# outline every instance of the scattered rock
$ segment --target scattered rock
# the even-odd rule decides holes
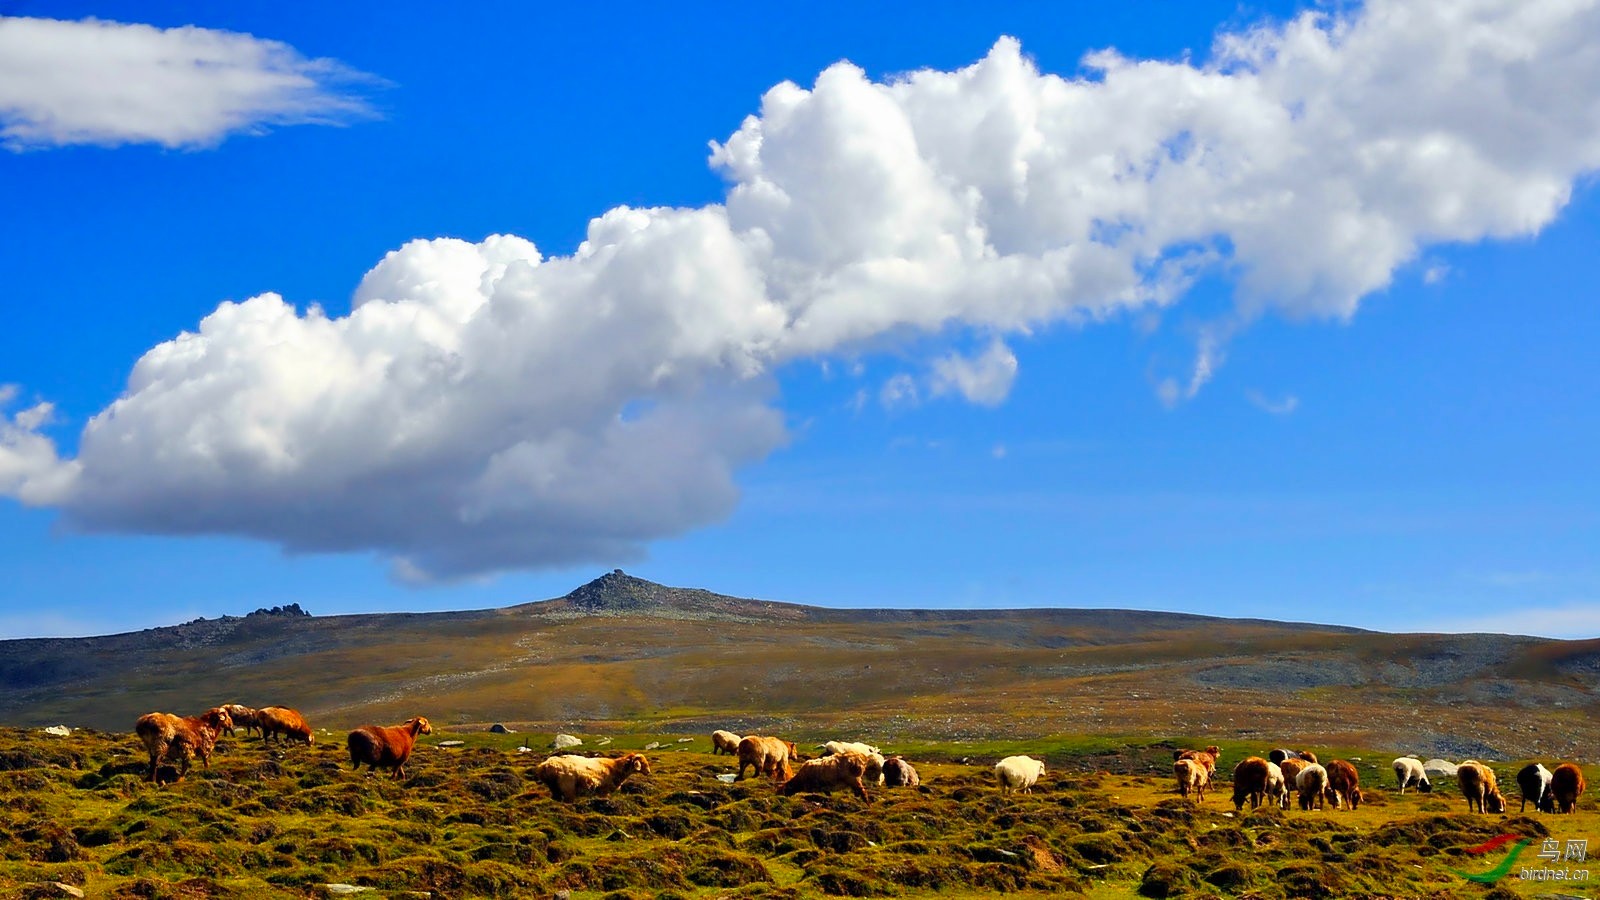
[[[733,773],[728,773],[726,774],[720,774],[716,776],[717,780],[727,783],[733,783],[737,780],[737,775]]]
[[[643,748],[645,751],[655,750],[661,747],[663,745],[659,742],[652,742],[648,744]]]
[[[676,742],[681,744],[686,743],[692,742],[694,739],[690,737],[686,737],[682,738],[678,738]]]
[[[447,740],[443,741],[439,741],[437,746],[442,747],[455,747],[462,746],[466,743],[461,740]]]
[[[554,895],[553,900],[571,900],[572,894],[570,890],[562,889],[564,890],[557,891]]]
[[[83,890],[72,885],[60,882],[43,883],[43,886],[47,892],[52,892],[57,896],[65,897],[82,898],[86,896]]]
[[[44,728],[43,732],[47,734],[58,736],[70,736],[72,729],[63,725],[56,725]],[[79,896],[83,896],[80,892]]]
[[[595,742],[597,746],[604,746],[608,745],[612,743],[612,738],[608,737],[605,737]]]
[[[495,723],[488,729],[490,733],[502,734],[517,733],[513,730],[500,723]]]
[[[518,753],[524,753],[533,752],[531,748],[524,746],[516,748]]]
[[[575,736],[563,733],[559,733],[554,736],[553,747],[557,750],[561,750],[584,745],[583,741]]]
[[[620,829],[616,829],[605,838],[605,840],[612,842],[631,840],[631,836]]]
[[[1458,765],[1442,759],[1430,759],[1424,765],[1425,772],[1429,775],[1455,776],[1457,773]]]
[[[372,887],[360,886],[344,883],[329,883],[324,885],[328,893],[334,895],[349,895],[374,891]]]

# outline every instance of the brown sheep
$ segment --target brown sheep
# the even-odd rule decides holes
[[[1209,775],[1202,764],[1193,758],[1176,760],[1173,765],[1174,772],[1180,795],[1187,800],[1192,795],[1196,802],[1203,802],[1205,792],[1209,784]]]
[[[1309,764],[1318,764],[1318,758],[1314,752],[1307,750],[1301,750],[1299,753],[1299,758]]]
[[[651,767],[646,757],[636,752],[617,758],[590,758],[572,755],[553,756],[537,765],[534,778],[550,790],[552,799],[571,803],[581,795],[605,796],[613,792],[632,774],[652,775]]]
[[[711,736],[713,756],[719,753],[725,753],[729,755],[736,755],[738,746],[742,738],[734,733],[724,730],[715,730]]]
[[[1467,801],[1469,811],[1496,813],[1503,813],[1506,807],[1504,799],[1498,790],[1494,772],[1488,767],[1474,760],[1461,763],[1457,770],[1458,782]]]
[[[1573,763],[1563,763],[1553,771],[1550,790],[1554,800],[1555,811],[1562,813],[1575,813],[1578,799],[1586,789],[1586,781],[1581,769]]]
[[[417,716],[398,726],[365,725],[351,732],[347,738],[347,748],[355,771],[366,763],[373,772],[379,767],[392,768],[392,778],[398,779],[404,777],[404,767],[411,754],[418,736],[432,733],[431,723],[424,717]]]
[[[239,704],[227,704],[219,707],[228,713],[232,721],[232,726],[224,730],[226,734],[233,737],[236,728],[243,728],[247,737],[253,729],[259,731],[259,723],[256,710]]]
[[[1214,775],[1216,764],[1220,757],[1220,748],[1216,746],[1208,746],[1203,751],[1190,749],[1174,751],[1174,761],[1186,759],[1194,759],[1206,768],[1208,776]]]
[[[785,796],[791,796],[803,792],[818,792],[831,793],[836,788],[849,788],[858,793],[864,802],[871,802],[862,780],[868,768],[868,758],[851,750],[804,762],[796,769],[794,775],[783,784],[779,793]]]
[[[1286,793],[1298,793],[1298,776],[1310,763],[1298,757],[1286,758],[1281,764],[1279,764],[1285,783]],[[1290,808],[1290,801],[1287,795],[1282,800],[1282,808],[1286,809]]]
[[[767,776],[778,782],[788,781],[792,774],[790,763],[799,761],[796,745],[775,737],[759,736],[746,736],[739,743],[736,752],[739,764],[736,780],[742,780],[746,767],[752,767],[756,773]]]
[[[916,770],[910,763],[899,756],[893,756],[883,762],[882,773],[886,787],[916,787],[920,785],[920,778]]]
[[[1357,809],[1362,799],[1362,795],[1359,786],[1359,774],[1354,765],[1343,759],[1334,759],[1326,767],[1328,774],[1328,786],[1333,794],[1336,808]]]
[[[1268,761],[1259,757],[1251,756],[1240,762],[1234,770],[1233,800],[1237,810],[1241,810],[1247,798],[1250,801],[1253,809],[1259,807],[1266,794],[1270,772]]]
[[[209,757],[220,734],[233,725],[227,712],[221,708],[214,708],[197,717],[184,717],[158,712],[149,713],[137,719],[135,731],[149,753],[150,766],[149,779],[156,782],[160,761],[179,759],[178,781],[182,779],[190,768],[192,756],[198,755],[204,767],[209,768]]]
[[[286,743],[288,738],[292,738],[309,746],[314,743],[312,729],[300,713],[292,708],[271,706],[257,710],[257,721],[263,737],[263,743],[268,743],[276,736],[279,744]]]

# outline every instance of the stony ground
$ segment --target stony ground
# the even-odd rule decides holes
[[[143,752],[132,735],[79,731],[66,738],[0,728],[0,898],[68,896],[56,881],[99,898],[325,897],[332,883],[372,888],[359,896],[546,897],[568,890],[573,898],[905,896],[1158,896],[1272,898],[1595,896],[1594,882],[1562,891],[1510,877],[1488,887],[1451,873],[1488,871],[1510,848],[1477,856],[1466,851],[1504,833],[1534,838],[1600,838],[1600,817],[1592,790],[1578,816],[1471,815],[1449,782],[1433,795],[1395,794],[1382,767],[1391,756],[1330,747],[1330,752],[1357,757],[1370,801],[1357,811],[1233,810],[1226,784],[1198,806],[1175,797],[1170,780],[1170,742],[1061,738],[1019,744],[907,745],[927,782],[922,789],[876,791],[870,804],[842,795],[783,798],[761,780],[727,784],[716,776],[733,771],[728,758],[709,755],[708,741],[636,735],[617,738],[605,752],[667,742],[650,752],[655,774],[631,780],[613,797],[558,805],[531,780],[531,770],[545,751],[519,752],[519,743],[545,747],[550,735],[436,734],[421,746],[403,782],[351,772],[338,735],[326,735],[315,748],[267,749],[255,738],[225,741],[211,766],[172,786],[145,782]],[[1051,770],[1032,795],[1000,797],[987,776],[995,758],[1013,750],[1045,758]],[[1246,752],[1266,749],[1225,743],[1224,772]],[[1508,781],[1519,764],[1506,760],[1495,766]],[[464,740],[461,747],[438,748],[443,739]]]

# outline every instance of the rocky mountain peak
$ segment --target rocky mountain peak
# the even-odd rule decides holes
[[[591,612],[620,612],[672,606],[674,589],[643,579],[628,575],[620,567],[569,592],[564,598],[574,608]]]

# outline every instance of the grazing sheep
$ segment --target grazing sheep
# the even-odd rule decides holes
[[[1210,776],[1202,764],[1192,758],[1176,760],[1172,766],[1180,795],[1185,799],[1193,798],[1197,802],[1203,802],[1205,791],[1209,784]]]
[[[1553,776],[1552,772],[1541,764],[1535,763],[1522,768],[1516,776],[1522,799],[1519,812],[1525,811],[1527,804],[1532,801],[1537,812],[1552,812],[1554,799],[1551,790]]]
[[[736,752],[739,764],[736,780],[743,780],[746,767],[754,768],[754,773],[767,776],[778,782],[788,781],[792,774],[790,763],[799,761],[795,744],[775,737],[761,736],[746,736],[739,743]]]
[[[1328,772],[1322,765],[1314,763],[1308,763],[1297,776],[1296,783],[1300,808],[1305,811],[1311,810],[1314,804],[1319,809],[1325,808],[1324,803],[1328,788]]]
[[[1467,801],[1469,811],[1496,813],[1504,813],[1506,806],[1504,799],[1497,788],[1496,777],[1492,769],[1475,761],[1466,761],[1459,765],[1457,771],[1458,782]]]
[[[713,749],[713,756],[723,752],[729,755],[736,755],[738,747],[742,737],[726,730],[717,730],[712,733],[711,738]]]
[[[1209,776],[1214,774],[1217,761],[1220,759],[1220,748],[1216,746],[1208,746],[1203,751],[1190,749],[1174,751],[1174,761],[1185,759],[1194,759],[1205,767]]]
[[[1315,755],[1309,751],[1296,751],[1288,749],[1273,749],[1268,755],[1269,761],[1281,766],[1285,760],[1300,760],[1310,763],[1317,762]]]
[[[287,743],[287,739],[292,738],[309,746],[314,743],[311,727],[299,712],[291,708],[273,706],[261,708],[257,712],[257,721],[263,737],[263,743],[267,743],[276,736],[279,744]]]
[[[535,779],[549,789],[553,799],[572,803],[580,795],[605,796],[613,792],[632,774],[652,775],[647,758],[641,754],[630,753],[618,758],[590,758],[571,755],[551,756],[535,768]]]
[[[1421,793],[1431,793],[1432,787],[1423,763],[1414,757],[1402,757],[1394,760],[1392,765],[1399,788],[1399,792],[1403,795],[1406,787],[1414,787]]]
[[[1268,761],[1268,777],[1264,792],[1265,800],[1271,804],[1283,808],[1287,807],[1289,793],[1284,775],[1280,766]]]
[[[885,780],[883,768],[886,762],[885,758],[880,753],[874,753],[862,755],[867,765],[865,776],[867,781],[882,786]]]
[[[883,782],[887,787],[915,787],[921,784],[920,778],[914,767],[900,756],[893,756],[884,761],[882,768]]]
[[[1266,796],[1270,779],[1270,764],[1267,760],[1251,755],[1236,765],[1233,775],[1233,801],[1237,810],[1241,810],[1248,799],[1253,809],[1258,808]]]
[[[1032,788],[1045,773],[1045,766],[1042,761],[1026,756],[1012,756],[1001,760],[994,766],[994,773],[1002,794],[1009,794],[1015,791],[1030,793]]]
[[[1318,758],[1314,752],[1309,750],[1298,751],[1298,758],[1310,764],[1318,764],[1319,762]]]
[[[786,797],[805,792],[816,792],[831,793],[836,788],[849,788],[858,793],[864,802],[870,802],[870,798],[862,780],[867,771],[868,759],[865,755],[849,751],[843,751],[805,762],[796,769],[794,775],[781,786],[780,793]]]
[[[220,707],[229,714],[233,725],[224,730],[228,736],[234,736],[236,728],[243,728],[247,737],[253,729],[259,731],[259,724],[256,710],[239,704],[227,704]]]
[[[1283,775],[1285,786],[1284,793],[1280,801],[1281,809],[1290,809],[1291,797],[1297,790],[1297,780],[1299,773],[1311,764],[1297,757],[1286,758],[1280,765],[1280,770]]]
[[[404,776],[404,767],[411,754],[418,734],[432,734],[431,723],[424,717],[417,716],[398,726],[365,725],[351,732],[347,738],[347,748],[355,771],[366,763],[373,772],[379,767],[392,768],[392,778],[398,779]]]
[[[881,750],[874,746],[859,742],[828,741],[823,746],[824,756],[833,755],[847,751],[857,753],[864,756],[869,756],[873,754],[881,754]]]
[[[1575,813],[1578,799],[1586,789],[1586,781],[1581,769],[1573,763],[1563,763],[1553,771],[1550,789],[1555,811],[1562,813]]]
[[[1359,786],[1359,773],[1350,762],[1340,759],[1334,759],[1325,767],[1328,774],[1328,786],[1333,795],[1336,808],[1354,810],[1358,808],[1362,799],[1362,795]]]
[[[135,731],[148,752],[150,761],[149,780],[156,781],[160,761],[179,759],[178,781],[182,779],[190,768],[192,756],[198,755],[204,767],[209,768],[209,757],[220,734],[233,725],[227,712],[221,708],[214,708],[198,716],[184,717],[158,712],[147,713],[136,721]]]

